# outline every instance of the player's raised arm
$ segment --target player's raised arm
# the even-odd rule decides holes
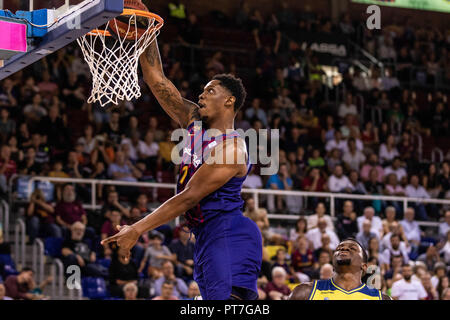
[[[191,178],[182,192],[169,199],[154,211],[143,219],[130,226],[124,226],[117,228],[121,231],[115,235],[103,240],[102,245],[112,242],[116,242],[119,247],[119,254],[126,259],[129,259],[131,249],[136,243],[140,235],[148,231],[156,228],[172,220],[195,206],[204,198],[224,185],[233,177],[245,175],[247,166],[237,159],[246,159],[246,153],[245,146],[237,142],[235,143],[220,143],[215,149],[211,156],[216,156],[217,152],[226,159],[236,159],[232,164],[225,163],[223,164],[205,162],[195,173]],[[230,145],[236,146],[234,148],[228,147]]]
[[[183,127],[187,126],[192,121],[198,119],[196,112],[198,107],[195,103],[185,99],[182,97],[179,91],[174,85],[164,74],[161,61],[157,40],[155,40],[140,57],[140,61],[144,77],[144,80],[162,107],[172,119],[179,123]]]

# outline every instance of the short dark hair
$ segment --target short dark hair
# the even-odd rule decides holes
[[[20,273],[29,272],[30,272],[34,273],[33,269],[32,269],[28,267],[24,267],[21,271]]]
[[[170,285],[175,286],[175,282],[171,280],[165,280],[162,285]]]
[[[234,106],[235,113],[243,106],[245,101],[247,94],[241,79],[235,77],[231,74],[219,74],[214,76],[212,80],[216,80],[220,81],[221,85],[225,88],[230,91],[230,93],[234,96],[236,100]]]
[[[362,251],[363,255],[363,262],[366,263],[368,262],[368,256],[367,252],[365,248],[357,239],[352,237],[347,237],[349,238],[344,239],[341,243],[345,241],[351,241],[357,243],[360,247]]]

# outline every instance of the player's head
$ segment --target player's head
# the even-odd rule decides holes
[[[334,253],[333,258],[333,266],[338,274],[341,270],[350,270],[356,272],[360,271],[364,274],[366,272],[368,260],[368,256],[365,249],[356,239],[352,238],[347,238],[339,243]]]
[[[224,116],[228,115],[233,118],[237,112],[244,104],[246,96],[246,92],[241,79],[237,78],[230,74],[220,74],[213,77],[213,79],[204,87],[204,91],[200,94],[198,103],[199,107],[199,114],[202,120],[208,123]]]

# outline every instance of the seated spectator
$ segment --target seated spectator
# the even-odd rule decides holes
[[[408,240],[405,235],[402,225],[397,222],[393,222],[389,227],[389,228],[388,232],[384,235],[381,241],[382,250],[386,249],[387,248],[392,248],[391,243],[391,236],[395,234],[399,236],[401,241],[400,245],[402,249],[403,249],[409,253],[410,249]]]
[[[316,192],[326,192],[327,190],[327,181],[323,175],[321,170],[319,168],[311,167],[309,173],[303,180],[301,189],[305,191]]]
[[[378,235],[370,230],[372,230],[372,222],[366,219],[365,221],[364,219],[362,226],[362,230],[357,234],[356,239],[366,248],[368,248],[370,239],[374,237],[378,239]]]
[[[121,143],[121,147],[125,147],[126,144],[127,146],[129,151],[128,152],[128,157],[131,161],[132,163],[136,163],[139,158],[139,150],[140,150],[144,147],[145,143],[141,140],[140,139],[140,135],[138,131],[134,129],[134,131],[130,133],[130,138],[126,138],[122,139]]]
[[[372,121],[368,121],[365,125],[363,130],[361,134],[361,139],[364,145],[364,151],[373,150],[374,145],[378,145],[379,141],[378,136],[378,130],[375,126],[374,128]]]
[[[154,163],[157,157],[159,149],[159,144],[155,141],[154,137],[154,133],[152,131],[148,130],[145,135],[143,143],[139,145],[138,150],[138,154],[140,159],[146,160],[149,163]]]
[[[98,140],[94,137],[94,129],[92,125],[91,124],[87,124],[84,129],[84,134],[82,137],[78,138],[77,143],[79,143],[84,146],[83,147],[83,152],[90,155],[96,146]]]
[[[320,150],[316,148],[317,149],[313,149],[311,156],[311,157],[308,158],[308,166],[311,168],[321,168],[325,166],[325,161],[321,155],[320,152]]]
[[[343,193],[350,193],[352,192],[353,186],[347,176],[345,176],[343,172],[343,168],[341,165],[337,165],[333,174],[329,177],[328,182],[328,188],[330,192]]]
[[[127,225],[131,225],[137,222],[143,218],[145,217],[145,216],[138,207],[132,207],[130,211],[130,216],[125,219],[124,219]]]
[[[351,138],[349,139],[348,140],[348,149],[343,155],[343,161],[347,167],[348,170],[356,170],[359,172],[361,164],[365,162],[366,158],[364,154],[361,151],[357,150],[356,145],[355,139]]]
[[[348,114],[356,116],[358,115],[357,107],[354,105],[353,100],[353,96],[351,93],[347,93],[345,101],[340,104],[338,112],[338,116],[342,119],[344,119]]]
[[[402,256],[403,258],[403,263],[408,263],[409,261],[408,253],[406,252],[406,248],[403,246],[401,246],[400,236],[398,234],[394,234],[390,236],[390,247],[386,248],[382,253],[380,257],[380,264],[383,264],[389,266],[390,261],[392,256]],[[385,268],[386,270],[389,268]]]
[[[365,220],[369,220],[370,223],[371,221],[371,231],[375,233],[378,237],[379,239],[383,232],[383,227],[381,219],[377,216],[375,216],[375,210],[371,207],[366,207],[364,210],[363,214],[364,215],[357,218],[358,228],[359,231],[362,231],[362,227],[363,223]]]
[[[137,267],[132,259],[124,259],[124,257],[116,252],[115,252],[112,259],[111,263],[109,267],[109,290],[111,295],[115,297],[124,297],[125,289],[126,284],[132,284],[137,285],[138,281],[138,276]],[[136,292],[137,295],[137,289]]]
[[[350,200],[345,200],[343,207],[343,213],[338,216],[336,224],[336,229],[339,239],[345,239],[351,237],[355,237],[358,232],[357,220],[357,216],[354,210],[353,202]]]
[[[147,194],[143,193],[141,193],[137,198],[136,202],[136,206],[140,211],[142,215],[145,215],[149,213],[150,209],[149,210],[148,198]]]
[[[71,225],[71,237],[62,243],[61,258],[66,271],[69,265],[75,265],[80,267],[83,276],[104,277],[108,277],[108,270],[101,265],[96,263],[96,253],[91,248],[89,244],[83,239],[86,227],[83,223],[77,221]]]
[[[381,195],[383,191],[384,185],[380,182],[379,182],[377,169],[373,168],[372,170],[371,168],[369,175],[369,179],[365,182],[364,186],[368,195]],[[380,201],[376,202],[379,203],[379,202]]]
[[[291,292],[289,288],[285,283],[287,274],[284,268],[280,267],[275,267],[272,271],[272,281],[268,283],[265,288],[266,295],[268,300],[287,300],[287,299]]]
[[[254,98],[251,103],[251,107],[246,109],[245,111],[245,115],[246,119],[257,119],[261,121],[264,127],[267,127],[268,123],[267,116],[266,112],[260,107],[262,101],[258,98]]]
[[[413,253],[417,253],[421,242],[421,238],[423,233],[420,229],[417,221],[414,220],[415,212],[413,208],[409,207],[405,210],[404,219],[400,223],[407,239],[412,248]]]
[[[445,243],[442,246],[442,247],[439,252],[439,253],[443,260],[447,265],[450,265],[450,230],[448,231],[447,232],[447,237],[446,241],[442,241]]]
[[[175,255],[176,274],[181,277],[187,277],[192,278],[193,274],[194,260],[194,242],[190,238],[190,230],[185,226],[180,229],[180,230],[178,239],[174,239],[169,246],[171,253]]]
[[[342,158],[342,154],[340,150],[336,148],[332,149],[328,156],[327,161],[327,168],[328,172],[334,172],[335,169],[337,165],[343,165]]]
[[[41,230],[46,235],[44,236],[62,238],[62,231],[60,227],[56,224],[55,217],[55,211],[52,205],[48,204],[45,199],[43,192],[39,189],[37,189],[32,193],[29,204],[27,208],[27,212],[28,222],[27,220],[28,231],[30,239],[30,243],[33,243],[35,238],[37,238]]]
[[[137,297],[138,293],[138,289],[137,285],[133,282],[128,282],[123,286],[123,290],[124,300],[138,300]]]
[[[391,295],[394,300],[425,300],[428,295],[420,281],[412,281],[412,268],[409,264],[405,264],[402,268],[402,273],[403,279],[397,281],[393,283],[392,287],[392,291]]]
[[[406,196],[406,192],[404,188],[399,184],[398,183],[397,177],[395,173],[390,173],[392,174],[387,175],[385,187],[383,193],[388,196],[397,196],[402,197]],[[394,202],[396,201],[392,202],[392,203],[394,210],[400,211],[401,212],[402,211],[401,202]]]
[[[439,299],[439,295],[436,289],[432,284],[431,281],[431,277],[429,273],[428,272],[424,272],[420,278],[422,284],[427,294],[427,298],[426,296],[425,300],[437,300]]]
[[[119,202],[119,193],[115,190],[110,190],[107,194],[106,202],[104,204],[101,210],[102,213],[105,218],[108,218],[108,214],[112,211],[110,210],[116,210],[120,212],[124,217],[129,217],[130,215],[130,209],[124,205]]]
[[[48,145],[44,142],[44,138],[41,134],[36,132],[32,134],[32,138],[31,141],[36,153],[35,161],[38,163],[42,165],[49,162],[49,149]]]
[[[378,157],[375,153],[371,153],[373,154],[370,154],[366,163],[362,167],[360,173],[361,178],[365,181],[368,181],[370,177],[369,178],[370,170],[375,169],[378,175],[377,176],[377,181],[381,183],[382,182],[383,182],[384,175],[384,171],[378,161]]]
[[[9,300],[14,300],[10,297],[5,295],[6,291],[6,289],[3,283],[1,281],[0,283],[0,301]]]
[[[173,282],[174,281],[167,280],[162,284],[160,292],[162,293],[151,300],[179,300],[179,298],[173,294],[175,285]]]
[[[293,181],[290,175],[286,164],[284,163],[280,165],[278,173],[270,176],[266,184],[266,188],[274,190],[291,190],[293,186]],[[283,211],[284,206],[283,205],[283,199],[285,200],[288,210],[293,210],[294,212],[298,212],[297,208],[293,207],[289,208],[289,206],[291,203],[290,199],[292,199],[296,196],[275,196],[276,200],[276,209],[279,211]],[[268,208],[269,212],[275,211],[274,199],[273,195],[268,195]]]
[[[115,158],[115,162],[111,164],[108,169],[108,174],[111,178],[116,180],[123,181],[136,182],[138,178],[140,178],[142,174],[135,166],[133,166],[131,162],[126,160],[125,154],[121,151],[117,151]]]
[[[80,202],[76,200],[76,195],[74,187],[70,184],[66,184],[63,188],[63,197],[62,201],[58,202],[55,208],[55,216],[57,224],[62,228],[64,233],[68,234],[67,233],[75,222],[81,222],[86,228],[83,232],[83,234],[86,230],[86,236],[92,239],[96,233],[92,227],[86,227],[88,222],[86,213]]]
[[[40,121],[41,118],[47,115],[47,111],[42,105],[42,99],[41,94],[37,93],[33,96],[32,103],[25,106],[23,111],[24,113],[25,118],[27,121],[36,123]]]
[[[439,195],[439,197],[444,197],[442,196],[449,197],[448,193],[450,190],[450,163],[447,161],[443,161],[441,169],[441,173],[438,178],[439,180],[439,184],[442,190],[441,191]]]
[[[430,197],[429,195],[423,186],[419,185],[419,177],[415,174],[411,176],[410,180],[410,184],[406,186],[405,191],[407,196],[413,198],[420,198],[429,199]],[[418,219],[424,221],[428,220],[428,217],[426,209],[423,203],[418,203],[418,202],[413,205],[413,207],[417,215]]]
[[[143,271],[145,266],[148,261],[149,267],[159,269],[157,270],[162,270],[162,265],[165,260],[169,260],[175,262],[175,258],[170,251],[166,246],[162,245],[163,240],[163,236],[158,232],[152,232],[149,236],[149,247],[145,250],[145,254],[141,262],[141,264],[138,270],[139,273]]]
[[[330,246],[331,250],[335,250],[335,249],[339,243],[339,240],[336,234],[331,230],[327,228],[327,223],[325,219],[321,217],[318,221],[318,227],[313,229],[309,230],[306,235],[307,238],[312,244],[313,249],[315,250],[319,249],[322,245],[322,235],[327,233],[330,237]]]
[[[291,242],[295,244],[298,238],[298,237],[302,237],[305,236],[308,228],[307,225],[307,220],[305,217],[301,217],[296,221],[296,225],[295,228],[291,229],[289,238]]]
[[[334,149],[340,149],[338,150],[342,153],[346,151],[347,147],[347,141],[342,138],[342,134],[340,131],[336,130],[334,133],[334,139],[328,141],[325,146],[325,150],[329,153]]]
[[[425,253],[422,254],[417,257],[417,261],[420,261],[424,263],[429,271],[436,270],[436,264],[440,262],[440,258],[439,253],[437,249],[434,245],[429,245]],[[436,278],[431,279],[436,285]]]
[[[9,108],[2,108],[0,111],[0,135],[3,137],[1,138],[6,140],[6,136],[7,137],[15,133],[16,129],[16,122],[12,119],[10,117],[10,113],[8,109]]]
[[[447,268],[444,262],[436,262],[433,268],[432,269],[433,275],[431,279],[431,280],[433,287],[437,289],[439,283],[439,279],[440,279],[445,276],[447,272]]]
[[[319,254],[317,262],[314,263],[311,274],[311,279],[319,279],[320,277],[320,270],[324,265],[333,263],[332,262],[332,257],[329,252],[330,251],[321,251]]]
[[[331,237],[327,233],[323,233],[321,236],[321,243],[320,247],[315,250],[314,251],[314,255],[316,259],[319,257],[320,253],[325,251],[328,252],[332,257],[334,249],[332,249],[331,244]]]
[[[347,114],[344,119],[344,123],[340,128],[341,133],[343,138],[346,139],[350,138],[352,131],[356,136],[360,137],[360,132],[359,127],[354,123],[358,124],[355,116],[351,114]],[[362,151],[363,149],[363,145],[362,141],[359,141],[358,145],[357,150]],[[355,148],[356,146],[356,141],[355,143]]]
[[[120,114],[118,110],[114,110],[111,114],[110,117],[109,122],[105,123],[101,131],[101,132],[105,137],[106,139],[111,141],[116,145],[120,145],[121,139],[122,138],[121,133],[122,133],[120,127]]]
[[[379,239],[377,237],[373,237],[369,239],[367,249],[369,259],[371,258],[375,258],[378,262],[380,259],[380,249],[381,251],[380,243]]]
[[[383,236],[390,232],[390,231],[392,224],[397,222],[396,217],[396,211],[395,207],[391,206],[387,206],[385,210],[385,219],[382,220],[383,228]]]
[[[395,158],[399,156],[399,153],[395,145],[395,139],[393,135],[389,135],[387,138],[386,143],[381,144],[380,148],[379,153],[380,162],[384,165],[390,164],[394,159]]]
[[[112,210],[107,213],[108,218],[103,224],[101,228],[100,235],[102,240],[106,239],[108,237],[115,235],[118,231],[117,226],[121,226],[125,224],[125,221],[123,220],[121,215],[119,211],[115,210]],[[111,256],[111,252],[109,244],[104,245],[104,252],[105,256]]]
[[[2,145],[0,152],[0,189],[3,193],[7,191],[7,183],[12,175],[17,173],[17,164],[11,157],[11,148],[7,145]]]
[[[393,279],[402,278],[401,274],[404,257],[400,254],[401,255],[393,255],[392,254],[391,259],[389,264],[385,264],[382,260],[381,265],[381,269],[384,273],[383,277],[386,282],[386,284],[388,288],[392,288]]]
[[[260,175],[256,174],[255,172],[255,168],[253,165],[243,184],[243,188],[257,189],[263,187],[263,182]]]
[[[447,237],[447,234],[450,229],[450,210],[446,210],[444,216],[444,218],[445,220],[439,224],[439,238],[440,236],[443,240],[444,239]]]
[[[397,178],[397,181],[401,182],[403,178],[407,176],[407,173],[404,167],[402,167],[402,162],[400,158],[399,157],[395,157],[393,160],[392,164],[384,169],[384,173],[386,177],[387,176],[390,174],[395,174]]]
[[[428,168],[428,172],[421,177],[422,184],[427,191],[431,198],[438,198],[441,193],[442,186],[440,185],[440,181],[436,164],[432,163],[431,163]]]
[[[162,263],[162,275],[159,279],[155,280],[155,293],[157,296],[162,295],[163,286],[167,281],[171,281],[174,285],[173,292],[172,294],[179,299],[181,299],[187,296],[188,287],[184,281],[180,278],[176,277],[174,270],[174,264],[170,261],[167,260]]]
[[[35,294],[30,292],[34,286],[34,282],[33,278],[34,274],[33,270],[29,268],[23,268],[21,272],[17,275],[9,275],[6,279],[4,283],[5,289],[5,295],[15,300],[39,300],[43,298],[43,295]]]
[[[320,280],[327,280],[332,278],[334,273],[334,269],[332,265],[327,263],[328,264],[324,264],[320,269]]]
[[[192,280],[189,284],[188,289],[188,293],[186,299],[187,300],[194,300],[200,296],[201,296],[200,290],[197,282],[193,281]]]
[[[309,247],[308,241],[306,237],[299,236],[296,241],[296,248],[292,254],[291,259],[291,266],[296,278],[301,282],[306,282],[310,280],[309,274],[311,273],[313,265],[315,260],[313,251]]]
[[[354,194],[363,194],[363,195],[368,193],[365,187],[365,184],[360,180],[358,171],[354,170],[351,170],[349,174],[349,180],[353,187],[352,192]],[[361,205],[361,201],[360,200],[356,200],[355,202],[358,207],[362,206]]]
[[[330,216],[326,214],[326,208],[324,203],[323,202],[319,202],[316,207],[315,210],[315,214],[308,216],[307,217],[307,222],[308,230],[310,230],[318,227],[318,223],[319,219],[323,218],[326,222],[327,224],[327,228],[333,231],[334,231],[334,225],[332,221]]]

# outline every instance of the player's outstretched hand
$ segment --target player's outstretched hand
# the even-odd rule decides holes
[[[119,232],[113,236],[107,238],[101,241],[102,246],[111,242],[116,242],[119,249],[118,254],[123,258],[128,261],[130,257],[130,251],[137,241],[139,237],[139,234],[134,227],[126,225],[122,226],[115,226]]]

